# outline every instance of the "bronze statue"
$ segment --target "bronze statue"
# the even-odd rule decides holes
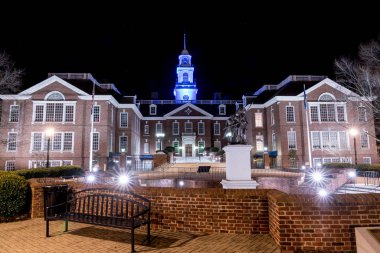
[[[245,144],[247,143],[246,138],[246,131],[248,123],[246,116],[246,112],[245,108],[241,107],[239,107],[235,114],[231,115],[228,120],[227,118],[225,129],[224,127],[224,138],[226,138],[230,144]]]

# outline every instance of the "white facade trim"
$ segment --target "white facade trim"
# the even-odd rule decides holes
[[[174,116],[174,114],[186,108],[187,107],[189,107],[205,115],[204,117],[210,117],[210,119],[213,115],[194,105],[190,103],[185,103],[187,104],[184,104],[163,116],[169,118],[170,116]],[[191,116],[187,117],[185,118],[191,118]],[[199,117],[198,115],[197,117]]]
[[[20,95],[28,95],[32,94],[37,91],[55,82],[57,82],[68,88],[77,93],[81,95],[89,95],[89,94],[71,84],[64,80],[54,75],[35,85],[17,94]]]
[[[0,95],[0,99],[5,100],[27,100],[31,98],[33,96],[29,95]]]

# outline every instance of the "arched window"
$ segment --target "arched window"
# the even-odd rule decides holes
[[[61,101],[65,100],[65,99],[62,93],[56,91],[49,93],[45,98],[45,100],[52,101]]]
[[[331,102],[335,101],[335,97],[333,95],[326,93],[324,94],[323,94],[319,97],[318,101]]]

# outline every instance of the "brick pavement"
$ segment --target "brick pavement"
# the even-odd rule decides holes
[[[70,222],[68,232],[64,233],[64,221],[57,221],[51,222],[51,238],[45,238],[45,223],[43,219],[32,219],[22,221],[6,223],[0,223],[0,253],[24,252],[31,253],[74,253],[89,252],[93,253],[116,252],[130,252],[130,234],[128,230],[97,226]],[[135,248],[137,252],[161,252],[170,253],[174,252],[189,253],[201,252],[249,253],[280,253],[280,249],[275,244],[272,238],[268,235],[248,235],[226,234],[214,234],[210,235],[197,233],[181,232],[152,231],[152,235],[154,239],[150,245],[145,245],[142,243],[146,237],[146,232],[137,229]]]

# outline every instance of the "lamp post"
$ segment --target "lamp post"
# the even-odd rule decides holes
[[[51,137],[52,137],[54,133],[54,129],[52,128],[48,128],[45,132],[46,135],[48,139],[47,140],[47,157],[46,168],[49,168],[50,166],[49,154],[50,148]]]
[[[264,169],[266,169],[265,159],[265,155],[267,152],[268,149],[265,145],[263,155],[263,163],[264,167],[263,165]]]
[[[159,149],[161,152],[162,148],[162,138],[164,138],[165,134],[163,133],[156,133],[156,137],[158,138],[159,142]]]
[[[356,135],[358,134],[358,130],[356,128],[352,128],[350,129],[350,133],[353,137],[354,142],[353,146],[354,144],[354,154],[355,164],[355,168],[357,165],[357,157],[356,142]]]

